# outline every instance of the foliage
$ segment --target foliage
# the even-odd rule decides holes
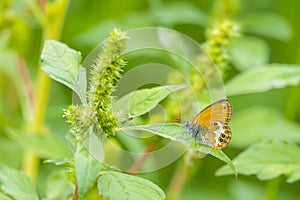
[[[299,156],[298,158],[299,148],[295,145],[288,142],[273,140],[259,143],[250,147],[246,150],[237,156],[233,162],[237,168],[239,174],[249,175],[256,174],[260,180],[267,180],[275,178],[280,175],[283,174],[288,177],[287,182],[294,182],[300,179]],[[226,166],[219,169],[216,174],[221,175],[230,174],[231,172],[229,168]]]
[[[170,1],[73,1],[69,0],[39,1],[17,1],[5,0],[0,2],[0,193],[0,199],[142,199],[242,199],[298,199],[299,174],[300,86],[299,45],[300,29],[298,25],[300,14],[297,10],[300,4],[292,0],[284,1],[235,0],[195,1],[174,2]],[[182,122],[191,121],[196,114],[215,99],[210,100],[217,91],[209,91],[206,76],[212,79],[216,76],[205,56],[199,55],[196,61],[204,70],[204,77],[199,75],[187,60],[169,52],[149,50],[126,54],[127,46],[134,45],[125,31],[149,26],[170,28],[187,35],[200,43],[208,56],[212,59],[224,81],[224,87],[233,107],[232,119],[229,124],[232,130],[232,140],[224,150],[218,151],[202,145],[189,135]],[[163,47],[180,49],[184,56],[194,53],[180,37],[173,43],[166,41],[173,36],[160,34]],[[141,71],[145,63],[161,63],[158,69],[155,65]],[[150,37],[141,36],[140,41],[151,41]],[[98,51],[91,50],[99,44]],[[128,79],[130,73],[135,75]]]
[[[109,171],[111,172],[103,172],[98,180],[98,190],[100,194],[109,199],[165,199],[165,194],[156,185],[151,182],[138,177],[122,174],[124,173],[115,172]]]
[[[38,199],[38,196],[36,192],[33,184],[29,177],[22,172],[15,170],[1,164],[0,169],[0,179],[1,191],[5,194],[10,195],[6,197],[8,198],[10,196],[14,199],[24,199],[22,198],[31,199]]]

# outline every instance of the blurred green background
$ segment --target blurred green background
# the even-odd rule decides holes
[[[207,1],[201,0],[176,1],[150,0],[146,1],[134,0],[123,1],[119,0],[106,1],[100,0],[41,1],[37,2],[29,0],[1,0],[0,6],[0,162],[13,168],[24,169],[26,145],[21,142],[22,138],[10,135],[10,128],[55,135],[63,141],[69,128],[62,117],[63,109],[72,103],[72,90],[54,81],[46,81],[40,70],[40,54],[45,39],[56,39],[81,52],[84,58],[93,48],[106,38],[111,30],[116,27],[125,31],[134,28],[160,26],[173,29],[187,35],[200,43],[206,43],[206,30],[214,26],[216,21],[224,19],[232,20],[239,28],[239,36],[230,44],[229,55],[229,71],[225,81],[229,82],[237,76],[254,68],[268,68],[270,63],[281,63],[279,67],[300,67],[300,11],[300,1],[292,0],[221,0]],[[250,92],[232,92],[228,97],[233,105],[233,115],[232,124],[233,140],[224,151],[232,159],[251,145],[269,139],[279,138],[290,141],[296,144],[300,144],[300,98],[299,73],[291,80],[284,74],[262,90],[257,89]],[[261,180],[255,176],[239,175],[237,179],[233,175],[216,177],[214,172],[222,166],[223,162],[211,156],[207,156],[197,162],[194,168],[188,173],[182,186],[178,186],[174,199],[300,199],[299,182],[287,183],[284,175],[268,180]],[[162,170],[140,175],[153,181],[165,191],[170,191],[170,183],[175,173],[183,162],[183,158]],[[37,188],[40,196],[44,197],[50,187],[46,184],[50,175],[57,167],[41,163],[43,159],[52,157],[55,153],[41,157],[37,178]],[[300,161],[291,162],[299,172]],[[251,87],[253,83],[248,79],[247,84]],[[43,19],[43,12],[48,14]],[[129,67],[134,65],[129,61]]]

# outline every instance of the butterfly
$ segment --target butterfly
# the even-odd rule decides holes
[[[191,123],[186,122],[184,125],[189,129],[189,133],[196,139],[200,141],[201,144],[211,147],[218,150],[222,149],[227,146],[231,139],[232,135],[231,130],[228,124],[231,119],[232,107],[230,101],[226,99],[222,99],[210,105],[205,108],[195,117]]]

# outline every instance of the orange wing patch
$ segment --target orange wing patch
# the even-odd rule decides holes
[[[205,127],[205,125],[213,120],[215,120],[228,123],[230,121],[232,112],[232,107],[230,101],[226,99],[222,99],[224,100],[220,100],[210,105],[205,108],[194,118],[192,123],[194,124],[198,123],[201,126],[202,123]]]
[[[228,127],[228,122],[231,120],[232,108],[230,101],[226,99],[222,99],[208,106],[201,111],[193,120],[191,124],[188,124],[189,130],[191,135],[197,139],[199,139],[202,144],[209,146],[216,149],[221,149],[225,147],[230,142],[232,134],[229,125]]]

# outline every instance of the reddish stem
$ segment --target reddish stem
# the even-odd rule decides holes
[[[179,163],[178,167],[176,169],[172,178],[169,186],[166,193],[168,197],[168,199],[176,200],[179,199],[185,184],[187,180],[188,172],[188,170],[187,165],[186,167],[184,163]]]
[[[78,198],[78,185],[76,182],[74,193],[72,199],[73,200],[77,200]]]
[[[44,11],[46,3],[46,0],[39,0],[40,5],[43,11]]]
[[[17,62],[19,63],[17,64],[20,74],[22,82],[24,85],[25,90],[28,100],[30,108],[33,110],[34,106],[34,101],[33,88],[31,80],[27,69],[26,64],[24,60],[21,56],[18,56]]]
[[[139,171],[149,156],[151,154],[149,154],[154,148],[154,143],[149,143],[151,144],[148,144],[144,151],[144,153],[131,167],[129,171],[129,174],[134,175]]]
[[[129,174],[134,175],[139,171],[149,156],[150,155],[149,153],[153,150],[156,143],[154,142],[151,143],[146,146],[144,153],[131,167],[129,171]],[[177,123],[181,121],[181,119],[180,114],[177,114],[174,118],[172,122],[177,122]]]

